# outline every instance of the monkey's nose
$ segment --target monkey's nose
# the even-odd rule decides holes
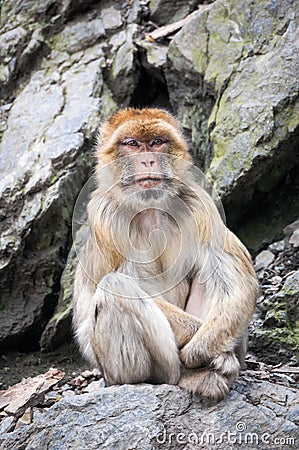
[[[140,161],[143,166],[148,168],[153,166],[155,163],[154,159],[144,159]]]

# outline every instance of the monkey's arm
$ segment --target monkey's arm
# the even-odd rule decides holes
[[[181,359],[186,367],[194,368],[211,363],[214,367],[221,363],[218,358],[235,351],[238,344],[254,310],[258,289],[258,282],[248,252],[235,235],[227,230],[223,253],[210,250],[209,261],[209,272],[205,282],[205,300],[202,306],[207,312],[202,325],[191,340],[181,349]]]
[[[177,345],[179,349],[186,345],[195,334],[200,327],[202,323],[200,319],[184,311],[180,308],[162,299],[155,299],[155,302],[162,311],[168,320],[172,329],[176,339]]]

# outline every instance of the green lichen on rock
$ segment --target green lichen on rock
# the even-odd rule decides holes
[[[206,82],[213,85],[216,93],[219,93],[236,68],[242,56],[244,44],[243,30],[239,23],[232,18],[231,7],[232,5],[227,2],[217,2],[214,8],[212,8],[207,19],[206,28],[209,37],[208,44],[208,63],[204,78]]]
[[[298,331],[293,331],[286,328],[269,329],[261,328],[255,331],[254,336],[251,337],[250,349],[265,362],[271,365],[274,365],[278,363],[286,363],[294,365],[298,365],[299,361],[299,335]]]
[[[198,111],[198,121],[193,125],[187,124],[187,131],[190,136],[191,145],[196,149],[195,154],[200,153],[198,145],[214,150],[211,158],[211,151],[206,152],[206,161],[199,163],[204,169],[210,165],[207,175],[209,179],[214,182],[220,196],[231,199],[240,212],[252,198],[256,191],[269,191],[290,169],[296,160],[294,156],[296,144],[291,135],[298,129],[298,90],[296,36],[296,24],[297,8],[294,0],[287,4],[275,0],[271,5],[265,1],[256,3],[218,0],[204,13],[199,12],[175,35],[169,47],[168,54],[169,67],[166,73],[166,78],[170,93],[170,100],[180,119],[186,123],[189,108]],[[205,128],[208,120],[209,133],[202,133],[203,141],[198,135],[198,129]],[[277,161],[276,170],[268,170],[270,158]],[[234,197],[234,193],[246,183],[247,193],[242,189],[240,195]]]
[[[173,67],[176,70],[188,77],[188,71],[191,77],[193,72],[200,74],[204,74],[207,66],[208,59],[207,50],[208,38],[206,28],[207,12],[199,12],[183,27],[181,31],[176,34],[169,47],[167,56]]]
[[[213,100],[203,94],[202,89],[202,82],[208,63],[208,55],[207,51],[208,41],[208,35],[206,29],[206,23],[208,16],[208,11],[203,12],[199,11],[189,21],[175,36],[170,45],[167,54],[169,64],[166,71],[166,78],[170,96],[170,100],[179,117],[190,145],[191,150],[198,166],[204,170],[208,167],[211,159],[211,146],[209,138],[208,123],[208,119],[212,108],[211,104]]]
[[[240,39],[246,43],[247,52],[237,57],[238,65],[232,71],[227,81],[223,80],[218,90],[225,88],[213,114],[211,122],[211,137],[214,148],[214,157],[210,169],[210,173],[217,185],[220,193],[227,195],[238,186],[238,179],[242,179],[246,174],[248,184],[255,182],[267,168],[262,166],[269,158],[278,157],[280,144],[288,140],[289,130],[294,130],[298,125],[298,104],[296,100],[296,93],[298,89],[298,79],[295,75],[296,58],[295,43],[295,29],[291,9],[287,10],[285,6],[280,4],[271,11],[266,7],[267,13],[261,8],[252,8],[247,4],[245,8],[232,2],[233,6],[227,19],[230,24],[234,23],[235,29],[240,31],[241,35]],[[278,164],[279,169],[276,174],[271,172],[271,186],[275,185],[290,166]],[[278,39],[276,33],[281,32],[281,28],[275,25],[277,17],[283,17],[283,13],[286,30],[282,38]],[[269,24],[264,36],[260,32],[260,27],[265,27],[264,19],[268,13]],[[251,11],[254,16],[254,23],[244,21],[244,16],[249,16]],[[215,15],[218,9],[223,7],[220,2],[217,8],[213,9],[209,15],[209,20]],[[260,175],[256,174],[255,159],[260,161]],[[258,39],[252,32],[252,26],[258,30]],[[223,48],[223,53],[229,60],[230,56]],[[219,38],[215,22],[213,21],[218,38]],[[222,75],[223,64],[219,64]],[[205,78],[209,74],[208,66]],[[290,159],[293,151],[290,147]],[[261,179],[260,188],[263,188]]]

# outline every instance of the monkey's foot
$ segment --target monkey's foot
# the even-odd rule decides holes
[[[217,356],[210,360],[208,368],[200,369],[188,369],[180,376],[179,385],[191,392],[199,394],[201,396],[205,403],[210,404],[220,401],[228,392],[232,381],[238,376],[240,364],[233,352],[226,352]],[[191,359],[192,364],[195,364],[195,360],[198,361],[198,359]],[[186,349],[186,345],[182,351]]]
[[[230,384],[228,379],[221,374],[215,371],[206,369],[200,370],[188,370],[182,374],[178,384],[181,387],[195,394],[200,394],[203,403],[210,405],[218,402],[224,398],[229,391]]]
[[[228,379],[230,383],[239,376],[240,365],[239,361],[233,352],[226,352],[219,355],[211,361],[210,367],[220,373]]]
[[[186,368],[191,369],[197,369],[204,366],[207,366],[216,371],[224,375],[229,379],[233,379],[237,377],[240,369],[240,364],[237,358],[233,352],[223,352],[219,354],[215,354],[209,351],[206,345],[204,346],[192,339],[192,340],[181,349],[180,354],[180,359]]]

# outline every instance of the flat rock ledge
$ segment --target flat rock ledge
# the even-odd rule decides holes
[[[54,405],[47,412],[36,414],[32,424],[2,435],[0,442],[1,449],[27,450],[36,449],[60,450],[73,449],[134,449],[138,450],[163,449],[233,449],[237,448],[250,449],[281,449],[298,448],[299,436],[299,414],[298,391],[290,387],[257,380],[246,375],[240,378],[226,399],[216,405],[208,407],[203,406],[198,399],[177,386],[163,385],[154,386],[145,384],[116,386],[100,389],[94,393],[84,394],[65,398]]]

